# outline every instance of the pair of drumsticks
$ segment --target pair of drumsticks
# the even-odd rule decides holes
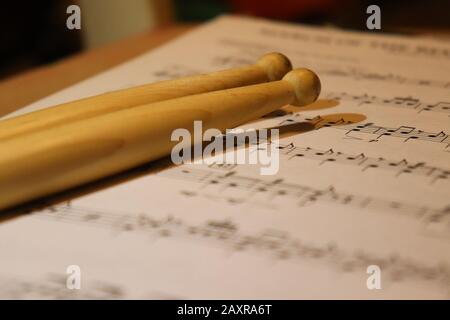
[[[57,192],[81,185],[168,155],[176,142],[171,141],[171,133],[178,128],[185,128],[192,133],[195,120],[202,121],[203,129],[216,128],[223,131],[260,117],[287,104],[306,105],[315,101],[320,93],[320,81],[316,74],[307,69],[292,70],[290,60],[280,53],[271,53],[263,56],[256,64],[228,70],[155,83],[108,93],[63,104],[9,119],[0,121],[0,209],[4,209]]]

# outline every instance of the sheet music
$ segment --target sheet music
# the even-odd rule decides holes
[[[317,102],[305,108],[288,106],[257,121],[247,124],[243,128],[280,128],[280,172],[275,176],[261,176],[257,165],[211,164],[192,164],[145,172],[130,180],[0,223],[0,298],[205,298],[210,299],[277,298],[402,298],[450,298],[450,44],[429,39],[373,35],[270,22],[259,19],[223,16],[160,48],[26,107],[20,113],[75,99],[130,86],[197,73],[203,73],[250,63],[266,52],[279,51],[287,55],[297,67],[307,67],[317,72],[322,82],[323,93]],[[81,266],[81,290],[66,290],[66,268],[70,265]],[[378,265],[381,271],[381,289],[369,290],[367,284],[369,265]]]

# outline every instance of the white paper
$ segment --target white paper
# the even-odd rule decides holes
[[[195,73],[202,73],[254,62],[265,52],[278,51],[287,55],[296,67],[307,67],[317,72],[322,82],[323,91],[318,102],[306,108],[285,107],[285,114],[273,115],[242,127],[247,128],[266,128],[280,126],[286,130],[280,142],[280,172],[275,176],[261,176],[257,165],[215,166],[192,164],[149,173],[31,214],[0,222],[0,298],[149,298],[266,299],[355,298],[370,299],[393,298],[431,298],[448,299],[450,295],[450,72],[450,44],[429,39],[374,35],[300,26],[225,15],[160,48],[26,107],[20,113],[112,90]],[[66,289],[67,269],[71,264],[81,267],[81,290]],[[375,265],[381,269],[381,289],[368,289],[368,267]]]

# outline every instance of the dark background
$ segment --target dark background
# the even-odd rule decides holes
[[[337,0],[279,0],[273,1],[251,0],[159,0],[157,4],[154,9],[162,6],[167,17],[167,8],[170,8],[169,18],[159,22],[159,26],[170,23],[199,22],[205,21],[223,13],[234,13],[264,17],[272,19],[318,25],[332,25],[343,28],[366,31],[366,7],[374,3],[381,6],[382,31],[405,34],[450,35],[450,0],[434,0],[430,1],[418,0],[375,1]],[[0,12],[0,80],[31,68],[56,61],[69,55],[88,49],[83,42],[83,31],[69,31],[66,27],[66,7],[72,4],[79,4],[75,1],[65,0],[14,1],[4,0]],[[156,16],[164,13],[154,12]],[[133,0],[122,0],[126,3]],[[125,9],[123,15],[127,14]]]

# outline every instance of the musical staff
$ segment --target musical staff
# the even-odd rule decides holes
[[[336,65],[331,67],[326,67],[322,65],[316,65],[316,63],[311,63],[314,64],[314,68],[321,76],[326,75],[330,76],[350,78],[357,81],[363,80],[388,82],[402,85],[431,87],[435,88],[446,89],[450,88],[450,81],[432,80],[428,79],[413,78],[393,73],[384,73],[365,70],[360,67],[361,66],[356,67],[340,65]],[[257,52],[250,53],[240,50],[241,52],[235,56],[229,55],[217,56],[212,59],[212,64],[223,67],[236,67],[251,63],[252,60]],[[295,57],[295,51],[290,55]],[[314,60],[313,56],[308,58]],[[247,57],[244,56],[246,53]]]
[[[4,275],[0,275],[0,280],[2,284],[0,288],[0,298],[13,299],[98,299],[121,299],[125,298],[125,291],[119,286],[103,281],[96,281],[89,285],[83,284],[83,290],[68,290],[66,285],[67,277],[68,276],[50,273],[46,278],[39,281],[33,281],[8,277]]]
[[[427,111],[443,113],[448,113],[450,117],[450,102],[445,102],[443,101],[435,103],[424,102],[417,98],[410,97],[400,97],[386,98],[365,94],[350,94],[343,92],[338,93],[324,93],[323,95],[330,99],[348,101],[352,101],[358,103],[358,105],[379,105],[400,108],[414,110],[420,113],[423,111]]]
[[[170,65],[166,67],[167,68],[157,70],[153,72],[152,71],[152,76],[158,81],[166,80],[170,80],[183,77],[191,76],[193,75],[202,73],[202,72],[196,69],[182,65]]]
[[[354,133],[359,132],[374,135],[375,139],[369,140],[374,143],[383,137],[392,137],[404,139],[404,143],[410,140],[418,140],[431,142],[438,143],[446,143],[448,148],[449,142],[449,135],[442,131],[436,133],[423,131],[414,127],[405,126],[401,126],[396,128],[388,127],[378,126],[372,123],[367,123],[362,125],[356,124],[347,126],[339,127],[335,128],[340,129],[347,130],[346,136],[350,136]]]
[[[300,32],[289,30],[289,31],[282,28],[261,28],[260,33],[265,36],[292,41],[299,41],[310,44],[315,43],[326,44],[331,46],[346,47],[353,49],[363,47],[373,50],[379,50],[390,54],[402,56],[420,56],[434,59],[439,58],[447,59],[450,58],[450,52],[448,48],[429,44],[412,45],[398,42],[394,40],[387,40],[371,39],[370,41],[366,41],[356,38],[339,37],[327,35],[312,35],[307,32]]]
[[[405,159],[400,160],[395,160],[378,157],[367,157],[364,153],[356,154],[351,154],[333,150],[334,149],[322,150],[310,147],[301,147],[291,144],[280,144],[276,146],[279,150],[281,155],[290,160],[300,159],[304,158],[318,161],[320,165],[328,163],[357,166],[361,168],[361,171],[365,172],[368,170],[387,170],[395,172],[396,177],[407,175],[415,175],[429,178],[431,183],[441,180],[448,180],[450,177],[450,170],[428,165],[424,162],[411,162]],[[259,147],[263,148],[267,146],[260,144]]]
[[[430,142],[446,144],[445,148],[447,149],[450,145],[450,139],[448,134],[443,131],[437,132],[429,132],[421,130],[415,127],[406,126],[390,127],[379,126],[373,123],[357,124],[343,118],[336,120],[330,121],[320,116],[312,117],[303,117],[298,114],[285,116],[277,125],[282,126],[307,121],[314,125],[315,129],[318,129],[326,127],[346,131],[345,136],[352,139],[363,140],[363,138],[357,135],[357,133],[376,136],[368,140],[371,142],[378,142],[381,138],[386,137],[400,138],[407,142],[412,140],[416,140]]]
[[[447,169],[429,165],[424,162],[413,162],[406,159],[396,160],[379,157],[367,157],[364,153],[354,154],[347,153],[332,149],[323,150],[311,147],[305,147],[295,146],[293,142],[288,144],[276,144],[275,147],[279,150],[279,154],[284,157],[288,161],[296,160],[305,158],[318,161],[320,166],[328,163],[357,166],[361,168],[361,171],[366,172],[369,170],[386,170],[395,172],[395,176],[399,177],[407,175],[415,175],[430,178],[430,185],[439,180],[442,181],[450,179],[450,169]],[[249,143],[258,146],[258,149],[254,149],[252,152],[259,150],[265,150],[274,143],[265,139],[258,137],[256,141]],[[238,165],[229,163],[213,163],[208,166],[213,169],[232,170]],[[215,137],[216,141],[218,139],[226,140],[225,136],[233,134],[224,135]]]
[[[194,225],[185,223],[182,219],[176,219],[169,215],[164,218],[155,218],[145,213],[135,215],[124,213],[114,213],[107,211],[102,211],[68,205],[61,205],[40,212],[32,216],[41,219],[48,219],[65,223],[78,223],[106,229],[111,229],[115,232],[141,232],[151,238],[164,238],[171,237],[179,240],[206,243],[211,246],[222,248],[227,251],[249,251],[259,254],[263,254],[277,260],[295,263],[305,263],[316,261],[332,267],[337,272],[358,272],[365,269],[368,265],[375,264],[382,268],[384,276],[391,281],[395,282],[404,280],[413,281],[425,281],[445,290],[450,289],[450,266],[442,263],[434,265],[426,265],[402,256],[394,252],[387,256],[378,256],[363,250],[347,251],[334,242],[330,242],[323,245],[312,244],[297,237],[293,237],[289,232],[273,228],[263,229],[249,234],[241,231],[239,225],[229,219],[210,219],[202,223]]]
[[[438,230],[446,236],[450,236],[450,205],[441,209],[436,209],[424,206],[361,195],[340,192],[332,186],[324,189],[319,189],[308,186],[287,182],[282,179],[270,180],[237,174],[236,171],[229,171],[224,174],[209,170],[191,168],[187,169],[171,170],[157,174],[165,177],[183,179],[202,184],[196,191],[190,190],[183,194],[190,197],[201,196],[211,199],[211,193],[207,192],[209,188],[214,188],[214,197],[224,200],[231,204],[241,204],[251,202],[256,197],[258,202],[263,202],[277,210],[277,203],[289,201],[294,201],[300,208],[315,203],[330,203],[336,205],[350,206],[366,210],[370,210],[379,212],[397,214],[418,220],[425,225],[432,223],[439,226]],[[228,192],[238,188],[238,193]]]
[[[446,81],[412,78],[396,74],[390,73],[379,73],[350,67],[346,68],[338,67],[333,68],[327,68],[317,69],[318,73],[333,76],[351,78],[355,80],[369,80],[387,82],[399,84],[404,85],[412,85],[430,87],[445,89],[450,88],[450,82]]]

